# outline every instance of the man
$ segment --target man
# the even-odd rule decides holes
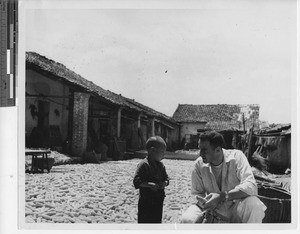
[[[224,222],[237,223],[261,223],[265,214],[266,206],[261,202],[257,196],[257,187],[253,173],[246,157],[240,150],[227,150],[223,149],[224,140],[221,134],[213,131],[201,133],[199,142],[200,156],[195,162],[194,168],[192,172],[192,188],[191,193],[196,196],[198,201],[196,205],[191,205],[182,216],[181,223],[197,223],[202,222],[207,211],[212,213]]]

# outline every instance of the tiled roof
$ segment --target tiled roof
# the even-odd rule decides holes
[[[229,105],[225,104],[207,105],[197,105],[183,104],[179,104],[176,110],[173,115],[173,117],[177,122],[184,123],[192,123],[203,122],[207,123],[206,128],[217,130],[231,129],[234,128],[241,129],[242,127],[241,125],[243,113],[246,123],[250,124],[250,121],[246,121],[254,118],[254,119],[258,120],[259,114],[259,105],[254,104],[252,105]],[[251,123],[252,126],[252,120]]]
[[[38,71],[42,71],[64,80],[72,84],[80,87],[91,93],[103,98],[109,102],[126,108],[126,107],[146,114],[152,116],[159,117],[165,120],[175,123],[173,118],[165,115],[139,103],[133,100],[104,89],[90,81],[87,80],[69,69],[62,64],[58,63],[39,54],[34,52],[26,52],[26,67]]]
[[[217,131],[228,130],[239,130],[243,127],[236,121],[211,121],[213,122],[208,122],[205,127],[205,129],[209,129]]]
[[[164,119],[170,120],[169,121],[174,123],[176,122],[173,118],[168,116],[153,109],[149,107],[137,102],[132,99],[131,99],[124,97],[126,100],[128,102],[149,113],[152,113],[152,115],[160,117]]]

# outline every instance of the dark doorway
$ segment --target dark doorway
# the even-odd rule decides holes
[[[50,103],[45,101],[38,101],[38,111],[37,115],[38,119],[37,127],[34,127],[30,135],[30,139],[28,145],[28,147],[35,147],[33,148],[40,147],[49,147],[49,121]]]
[[[45,101],[39,101],[38,106],[38,129],[45,129],[49,128],[49,117],[50,107],[50,103]]]

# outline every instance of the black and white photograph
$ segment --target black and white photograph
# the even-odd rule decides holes
[[[295,231],[299,218],[298,208],[297,127],[297,0],[259,0],[141,1],[18,0],[19,39],[15,36],[10,39],[13,67],[18,65],[18,74],[8,79],[10,94],[16,94],[16,99],[9,99],[18,109],[16,182],[17,190],[18,227],[25,230],[44,229],[150,230],[178,230],[271,229],[275,232]]]

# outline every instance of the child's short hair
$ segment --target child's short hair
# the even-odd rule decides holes
[[[146,148],[147,150],[151,148],[152,147],[158,148],[162,148],[162,147],[166,148],[166,144],[164,140],[159,136],[152,136],[154,137],[150,137],[147,141],[146,144]]]

